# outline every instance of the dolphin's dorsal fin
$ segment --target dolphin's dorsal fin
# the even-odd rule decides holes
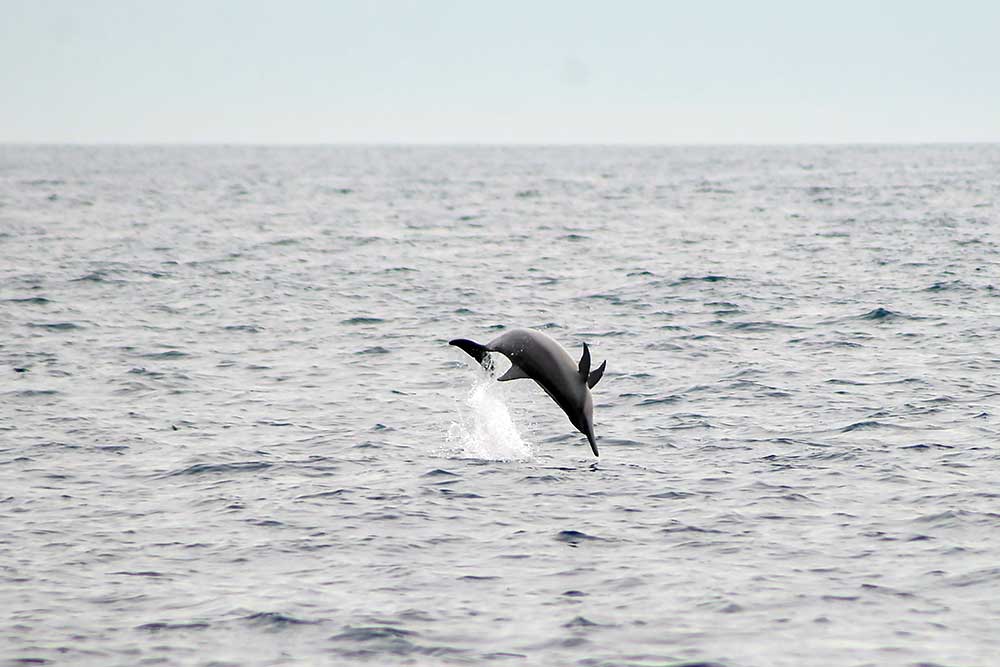
[[[606,367],[606,359],[597,369],[589,374],[587,382],[589,388],[592,388],[599,382],[603,375]]]
[[[584,341],[583,348],[583,353],[579,362],[579,373],[583,381],[587,382],[590,371],[591,359],[588,345]]]
[[[520,366],[513,364],[497,381],[508,381],[518,379],[530,379],[530,376],[524,372],[524,371]]]

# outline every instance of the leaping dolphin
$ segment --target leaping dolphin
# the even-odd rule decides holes
[[[590,371],[591,361],[589,349],[585,342],[579,364],[575,364],[565,349],[548,335],[538,331],[526,329],[512,329],[484,345],[465,339],[454,339],[448,343],[462,349],[488,370],[492,370],[493,364],[489,352],[499,352],[509,359],[513,366],[497,380],[506,381],[524,378],[533,379],[559,406],[566,414],[574,427],[586,436],[595,456],[599,456],[593,429],[593,405],[590,391],[602,378],[606,365],[606,360],[594,371]]]

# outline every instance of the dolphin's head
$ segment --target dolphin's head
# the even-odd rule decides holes
[[[585,388],[585,393],[580,412],[574,423],[578,430],[587,437],[593,452],[595,456],[599,456],[598,448],[594,434],[593,423],[593,406],[592,397],[588,389]]]

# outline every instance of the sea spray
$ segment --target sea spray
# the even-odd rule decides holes
[[[478,370],[459,410],[459,421],[451,424],[447,436],[450,455],[488,460],[525,460],[533,457],[531,445],[522,438],[512,418],[505,397],[504,387],[493,376],[482,370]]]

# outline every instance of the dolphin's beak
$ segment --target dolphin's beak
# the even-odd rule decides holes
[[[586,434],[590,445],[595,456],[599,457],[598,449],[594,435],[592,429],[590,429],[587,434]]]

